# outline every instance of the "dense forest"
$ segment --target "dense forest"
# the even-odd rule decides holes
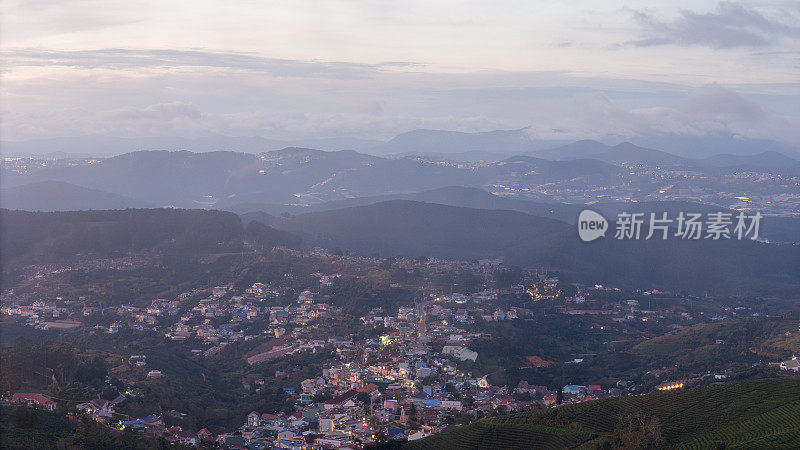
[[[588,244],[580,241],[572,224],[515,211],[474,209],[402,200],[395,200],[370,205],[300,215],[288,218],[273,218],[272,226],[304,235],[307,243],[330,247],[339,246],[357,253],[413,257],[421,255],[448,258],[474,259],[504,257],[507,263],[527,267],[545,267],[556,270],[575,282],[613,284],[623,287],[652,287],[682,292],[727,294],[752,292],[782,294],[795,292],[800,285],[800,247],[786,244],[769,244],[747,240],[683,240],[676,238],[665,240],[618,240],[613,238],[613,222],[607,237]],[[641,235],[646,237],[647,229],[645,225]]]
[[[119,256],[127,252],[152,249],[178,253],[228,252],[241,250],[243,229],[239,217],[234,214],[220,211],[165,209],[140,209],[36,213],[6,210],[0,210],[3,256],[5,262],[44,263],[67,259],[78,254],[102,257]]]

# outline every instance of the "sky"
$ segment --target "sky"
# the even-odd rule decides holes
[[[226,1],[6,0],[0,4],[0,76],[0,140],[16,140],[89,135],[144,137],[229,135],[295,139],[347,136],[383,140],[415,128],[479,131],[526,128],[533,137],[544,139],[621,138],[651,134],[731,135],[800,144],[800,1],[719,2],[715,1],[415,1],[342,0],[338,1]]]

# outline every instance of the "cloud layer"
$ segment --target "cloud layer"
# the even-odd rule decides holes
[[[340,0],[315,2],[313,8],[302,2],[250,2],[235,0],[211,7],[186,0],[163,2],[145,0],[135,7],[120,1],[77,0],[66,6],[51,0],[11,1],[0,4],[4,31],[0,91],[0,132],[5,140],[100,134],[129,137],[152,136],[255,135],[283,139],[349,136],[384,139],[416,127],[470,131],[528,128],[537,138],[623,138],[652,133],[731,134],[800,142],[800,49],[800,9],[790,3],[749,4],[698,0],[688,9],[678,9],[668,0],[648,1],[648,10],[631,10],[622,0],[543,5],[501,0],[497,5],[468,0],[435,2],[412,0],[391,5]]]
[[[671,44],[684,45],[700,45],[721,49],[744,46],[751,47],[761,47],[771,45],[780,39],[795,40],[800,39],[800,28],[797,17],[789,11],[781,20],[768,17],[753,8],[743,4],[730,2],[720,2],[714,12],[699,13],[688,10],[682,10],[677,18],[671,21],[659,19],[654,15],[646,11],[637,10],[633,11],[635,19],[642,29],[643,37],[629,43],[642,47]]]
[[[415,67],[421,64],[406,62],[387,62],[375,64],[367,64],[340,62],[309,61],[269,58],[250,53],[163,49],[106,49],[69,51],[19,49],[2,53],[6,68],[21,67],[48,67],[59,66],[83,69],[102,69],[123,70],[165,68],[211,68],[247,71],[276,76],[340,78],[359,78],[385,70]]]
[[[196,72],[188,66],[163,67],[161,63],[145,67],[134,62],[135,71],[125,68],[101,69],[93,63],[89,69],[77,72],[54,88],[47,80],[15,81],[15,107],[3,113],[4,138],[14,140],[45,137],[97,134],[127,137],[156,136],[259,135],[272,138],[291,139],[330,137],[353,137],[386,139],[398,133],[417,128],[480,131],[529,127],[530,134],[539,139],[629,139],[635,136],[672,133],[698,135],[728,134],[800,142],[800,121],[796,115],[768,111],[754,99],[770,99],[762,96],[745,96],[715,83],[692,88],[676,85],[597,78],[589,79],[562,73],[506,74],[499,73],[447,74],[387,71],[372,67],[349,68],[343,74],[338,64],[326,64],[308,71],[268,71],[258,63],[248,69],[234,63],[230,68],[218,63],[212,69]],[[302,62],[283,61],[279,66],[305,67]],[[39,104],[25,99],[48,99]]]

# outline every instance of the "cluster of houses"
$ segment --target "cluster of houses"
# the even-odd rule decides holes
[[[486,377],[475,377],[469,372],[458,369],[461,362],[477,360],[478,354],[461,343],[440,339],[420,324],[420,318],[428,316],[437,303],[401,309],[390,324],[393,331],[377,338],[355,341],[346,337],[330,337],[325,344],[334,348],[339,360],[326,365],[319,377],[303,380],[297,393],[293,388],[286,390],[295,400],[296,412],[290,415],[252,411],[238,430],[218,436],[218,442],[225,446],[238,445],[251,448],[271,447],[292,449],[309,448],[347,448],[373,442],[379,439],[418,439],[453,427],[458,417],[464,415],[474,418],[531,407],[535,404],[549,405],[559,401],[557,392],[522,382],[515,388],[492,386]],[[626,390],[623,386],[603,390],[600,385],[578,386],[563,387],[561,401],[567,403],[620,395]],[[382,311],[378,307],[361,319],[368,323],[387,323]],[[436,344],[444,344],[441,351],[431,350]],[[554,363],[538,358],[538,362],[545,365]]]
[[[16,317],[24,321],[26,325],[42,330],[46,330],[52,328],[60,328],[64,329],[73,328],[80,326],[80,322],[65,320],[68,316],[70,310],[76,302],[62,299],[63,298],[57,298],[52,301],[35,301],[28,305],[14,305],[4,306],[1,310],[3,315]]]
[[[261,332],[278,338],[286,333],[286,326],[290,324],[296,327],[307,326],[315,320],[339,313],[341,309],[329,305],[323,302],[315,302],[316,294],[309,291],[299,294],[295,304],[284,306],[264,306],[264,299],[278,294],[263,283],[255,283],[241,295],[227,295],[226,287],[216,287],[212,296],[200,300],[196,306],[181,315],[178,321],[169,328],[168,335],[171,339],[181,340],[196,336],[208,343],[214,344],[252,338],[257,335],[246,335],[239,325],[254,321],[268,321],[269,325]],[[223,325],[214,326],[222,321],[225,321]]]
[[[11,396],[10,403],[17,404],[24,404],[33,407],[40,407],[52,411],[56,408],[56,403],[48,397],[38,393],[15,393]]]
[[[388,331],[379,337],[355,341],[349,337],[330,336],[326,339],[307,337],[315,321],[340,314],[341,310],[330,305],[325,297],[308,290],[299,294],[291,304],[279,307],[263,299],[281,295],[267,284],[255,283],[242,292],[232,292],[230,285],[183,293],[176,300],[155,299],[146,307],[120,306],[114,311],[124,319],[110,325],[105,332],[114,333],[125,327],[159,332],[174,340],[200,339],[212,347],[196,352],[203,357],[213,356],[231,342],[270,336],[271,347],[248,357],[247,362],[252,365],[295,352],[331,348],[338,359],[327,364],[318,377],[303,381],[297,390],[288,387],[285,392],[295,400],[296,412],[291,415],[251,412],[240,429],[214,436],[203,430],[197,433],[165,427],[160,415],[122,421],[121,425],[186,444],[214,441],[225,447],[344,448],[383,439],[418,439],[452,427],[459,415],[468,414],[471,418],[529,407],[536,402],[547,404],[554,403],[556,394],[541,386],[520,385],[515,388],[492,386],[486,377],[477,377],[459,368],[464,363],[475,363],[480,355],[469,347],[469,342],[482,334],[466,330],[477,320],[490,321],[512,320],[532,313],[522,307],[502,308],[497,306],[498,290],[486,290],[469,294],[434,295],[419,304],[399,307],[396,314],[387,314],[382,308],[374,308],[361,319],[365,326],[384,326]],[[111,401],[96,399],[78,405],[78,409],[99,421],[110,423],[115,406],[123,397]],[[564,390],[564,401],[576,401],[616,394],[593,385],[586,387],[567,386]],[[131,367],[145,368],[148,378],[161,378],[162,372],[147,367],[146,355],[132,355],[128,362]],[[257,320],[268,324],[257,335],[247,335],[240,325]],[[487,261],[469,266],[474,270],[494,270],[498,261]],[[339,276],[317,274],[322,286],[332,284]],[[84,314],[102,313],[103,309],[84,306]],[[521,295],[526,289],[516,285],[513,289]],[[445,264],[434,260],[414,264]],[[547,279],[545,287],[555,282]]]
[[[114,413],[114,407],[119,403],[123,402],[126,398],[124,395],[120,394],[117,397],[110,401],[102,398],[93,399],[87,402],[81,403],[76,406],[76,409],[83,412],[98,421],[103,422],[109,422],[112,420]]]
[[[209,358],[223,351],[233,341],[267,340],[245,359],[252,367],[292,353],[330,349],[334,355],[319,374],[283,391],[294,401],[294,413],[254,411],[245,416],[241,427],[221,434],[165,426],[163,414],[117,420],[115,407],[126,398],[121,395],[113,400],[95,399],[76,405],[79,411],[99,421],[131,428],[183,444],[214,443],[227,448],[349,448],[384,439],[418,439],[451,428],[457,423],[496,413],[624,395],[631,386],[625,383],[605,387],[597,384],[563,386],[557,391],[522,381],[516,387],[494,386],[487,376],[475,376],[471,370],[482,355],[470,348],[472,340],[484,337],[476,323],[512,320],[532,316],[531,303],[509,308],[497,300],[501,294],[528,295],[532,301],[560,300],[554,310],[571,315],[590,315],[599,326],[631,321],[659,320],[670,314],[683,321],[692,318],[682,311],[656,311],[641,307],[636,299],[626,299],[611,307],[606,301],[599,310],[586,292],[564,297],[557,278],[540,275],[507,289],[487,289],[468,294],[431,294],[413,305],[399,307],[395,315],[377,306],[359,319],[366,328],[381,329],[365,339],[348,336],[323,336],[319,325],[342,316],[342,309],[331,305],[327,297],[309,289],[293,297],[283,297],[285,291],[264,283],[254,283],[243,291],[235,291],[230,284],[185,292],[173,300],[155,299],[146,306],[123,305],[109,308],[82,298],[74,301],[35,302],[28,306],[4,306],[2,313],[21,317],[36,327],[55,326],[61,318],[113,313],[114,323],[96,326],[97,331],[113,334],[125,329],[158,333],[174,341],[197,340],[204,344],[191,352],[198,358]],[[395,263],[409,270],[424,268],[429,275],[461,269],[488,277],[500,267],[501,260],[461,261],[429,259],[400,259]],[[156,379],[164,376],[160,370],[148,366],[146,355],[132,355],[126,367],[138,369],[143,378]],[[11,401],[54,410],[56,403],[41,394],[21,393],[13,395]],[[373,268],[382,261],[376,258],[350,257],[349,264]],[[529,367],[546,367],[557,363],[532,355],[521,362]],[[331,287],[343,275],[315,273],[321,287]],[[800,360],[794,358],[779,365],[782,369],[800,372]],[[656,388],[663,390],[684,388],[680,382],[669,381]],[[265,388],[263,379],[256,380],[257,390]],[[320,250],[316,257],[331,256]],[[282,296],[283,302],[270,301]]]

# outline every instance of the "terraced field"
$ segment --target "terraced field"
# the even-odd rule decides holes
[[[493,423],[489,421],[482,421],[458,431],[456,438],[448,433],[443,433],[409,444],[409,448],[430,449],[535,449],[560,448],[567,448],[575,446],[590,439],[593,435],[589,432],[572,430],[521,423]]]
[[[700,436],[681,446],[681,448],[692,449],[708,448],[717,442],[724,442],[728,448],[757,448],[796,447],[800,444],[800,402],[795,401],[749,419],[725,426]]]
[[[624,418],[636,414],[657,422],[661,439],[660,447],[671,448],[702,449],[724,444],[726,448],[797,448],[800,443],[800,377],[771,379],[716,385],[673,392],[654,393],[650,395],[601,400],[540,411],[525,412],[485,420],[408,444],[407,448],[434,449],[525,448],[594,448],[605,442],[612,433],[619,432]]]

